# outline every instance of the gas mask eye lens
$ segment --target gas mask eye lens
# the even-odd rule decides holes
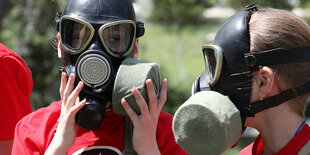
[[[210,81],[214,79],[215,72],[216,62],[217,64],[216,59],[215,53],[213,49],[206,49],[206,60],[208,63],[208,65],[206,67],[208,72],[207,73],[209,77]]]
[[[61,39],[67,49],[72,53],[78,53],[85,49],[88,44],[90,41],[93,35],[93,31],[94,31],[90,25],[82,21],[72,18],[72,19],[68,17],[64,17],[61,21],[61,25],[60,29]]]
[[[78,49],[82,47],[86,42],[90,35],[90,31],[89,30],[86,26],[79,23],[74,23],[73,26],[73,33],[72,40],[70,44],[72,48]]]
[[[103,44],[109,53],[114,56],[119,56],[125,53],[130,52],[133,47],[135,35],[135,24],[131,21],[120,21],[113,23],[109,23],[102,26],[99,31],[100,37]]]
[[[204,46],[203,47],[203,53],[205,61],[205,71],[207,80],[209,83],[209,85],[214,85],[217,81],[219,78],[222,66],[222,58],[223,56],[221,48],[217,46],[213,45],[206,45]]]

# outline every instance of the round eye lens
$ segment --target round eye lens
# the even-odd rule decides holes
[[[134,31],[134,25],[130,23],[120,23],[122,24],[113,25],[105,28],[101,33],[103,40],[104,44],[114,53],[127,52],[131,46],[133,42],[135,29]]]
[[[78,50],[84,47],[91,36],[91,30],[86,24],[75,21],[68,19],[64,19],[61,23],[61,34],[62,40],[66,45],[68,47],[72,49],[73,50]]]

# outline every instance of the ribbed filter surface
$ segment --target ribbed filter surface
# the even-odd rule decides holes
[[[110,66],[108,62],[103,56],[96,54],[90,54],[81,59],[81,60],[79,64],[78,71],[79,69],[78,73],[80,77],[85,83],[85,84],[90,86],[93,87],[99,86],[105,83],[108,79],[111,73],[111,71]]]

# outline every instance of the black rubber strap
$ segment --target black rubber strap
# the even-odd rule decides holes
[[[254,117],[255,114],[264,110],[281,104],[289,100],[305,94],[309,92],[310,92],[310,81],[307,81],[307,82],[293,90],[294,89],[289,89],[280,93],[280,94],[273,96],[272,96],[261,101],[261,100],[255,102],[250,104],[246,107],[242,108],[242,111],[247,114],[246,115],[250,117]]]
[[[310,47],[306,47],[304,48],[300,48],[296,49],[286,50],[283,48],[277,48],[265,51],[254,53],[246,53],[245,56],[245,63],[250,67],[254,67],[260,65],[282,64],[291,63],[297,63],[301,62],[310,61]]]

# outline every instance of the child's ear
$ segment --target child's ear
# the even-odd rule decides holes
[[[262,66],[258,72],[257,79],[257,85],[259,89],[259,97],[262,99],[268,96],[271,96],[268,94],[272,93],[273,88],[275,84],[275,75],[271,68],[264,66],[263,68]]]

